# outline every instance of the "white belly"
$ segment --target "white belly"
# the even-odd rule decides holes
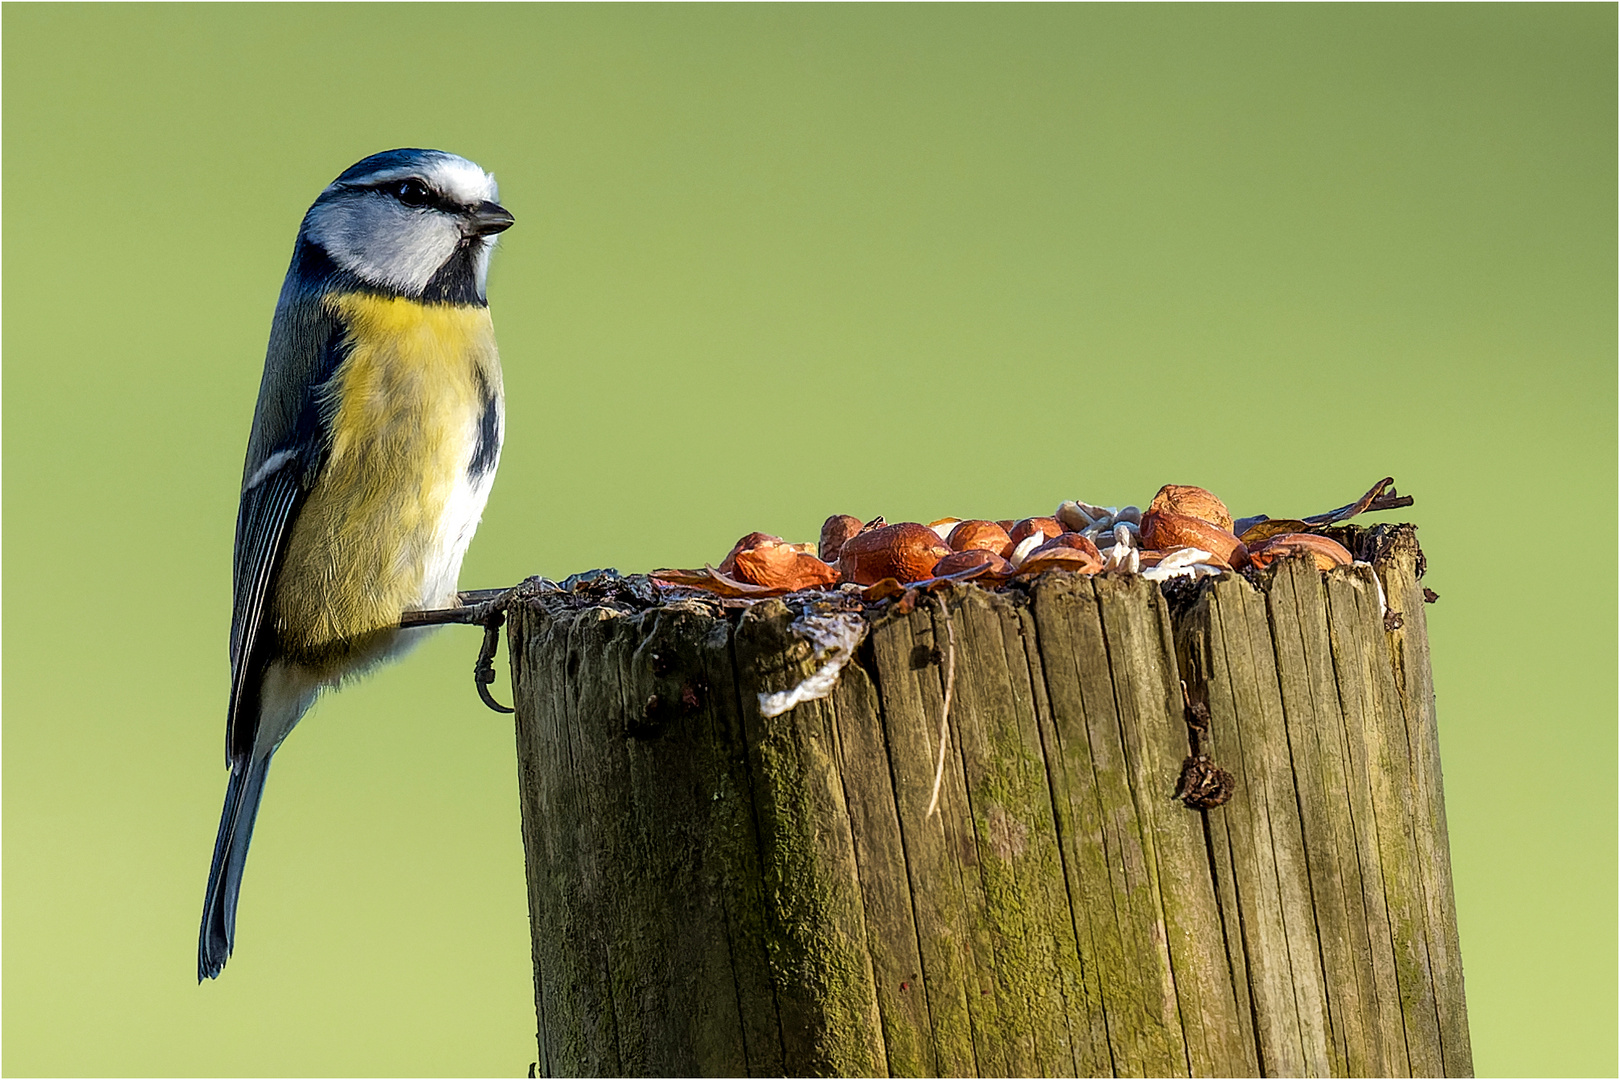
[[[496,470],[494,466],[480,474],[472,475],[465,466],[456,473],[456,481],[445,495],[443,511],[421,554],[422,579],[417,606],[423,609],[455,606],[461,565],[479,523],[493,484]]]

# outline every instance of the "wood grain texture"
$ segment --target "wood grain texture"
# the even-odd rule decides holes
[[[1372,821],[1382,876],[1408,1060],[1413,1076],[1442,1075],[1437,1015],[1422,898],[1426,868],[1420,863],[1414,832],[1413,782],[1405,732],[1391,667],[1386,658],[1377,590],[1370,568],[1355,568],[1328,575],[1327,588],[1335,665],[1338,672],[1352,757],[1360,760],[1372,789]]]
[[[512,609],[511,637],[542,1070],[546,1075],[1467,1075],[1471,1070],[1415,541],[1385,536],[1377,573],[1405,622],[1386,630],[1371,567],[1320,574],[1307,560],[1281,562],[1255,584],[1231,574],[1168,600],[1140,577],[1046,574],[1022,589],[994,593],[968,583],[868,613],[866,636],[829,695],[766,718],[758,696],[791,687],[816,669],[804,601],[764,600],[739,611],[707,601],[545,593]],[[1198,747],[1234,777],[1232,800],[1212,810],[1190,810],[1173,797],[1191,743],[1182,685],[1209,713]],[[942,761],[938,807],[928,808]]]
[[[882,1075],[886,1056],[850,813],[838,760],[833,703],[826,699],[806,702],[777,717],[764,718],[757,705],[758,695],[786,689],[814,672],[809,647],[790,633],[791,612],[779,601],[765,601],[748,610],[738,623],[733,644],[761,850],[767,950],[781,1019],[784,1061],[788,1071],[819,1075]]]
[[[1329,1050],[1336,1075],[1393,1075],[1406,1070],[1404,1046],[1396,1058],[1385,1044],[1376,1022],[1377,994],[1372,969],[1372,953],[1351,816],[1341,710],[1333,673],[1320,574],[1305,560],[1291,560],[1277,568],[1266,596],[1310,882],[1314,899],[1329,1018]]]
[[[1247,973],[1260,1067],[1269,1075],[1326,1075],[1331,1071],[1325,1036],[1325,1009],[1308,878],[1270,637],[1264,626],[1263,601],[1243,579],[1227,575],[1206,588],[1190,616],[1187,633],[1201,638],[1200,654],[1205,663],[1194,685],[1208,700],[1211,720],[1206,752],[1230,770],[1236,782],[1234,798],[1217,812],[1225,821],[1240,938]]]
[[[1424,561],[1414,533],[1410,529],[1393,531],[1382,558],[1373,563],[1390,608],[1399,614],[1399,625],[1386,630],[1407,737],[1415,799],[1414,830],[1424,885],[1423,900],[1444,1070],[1447,1075],[1471,1075],[1472,1061],[1455,907],[1426,616],[1424,589],[1419,583]]]

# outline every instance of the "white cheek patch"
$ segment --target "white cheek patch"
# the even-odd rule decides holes
[[[420,293],[455,250],[462,237],[457,223],[442,214],[411,211],[393,202],[388,196],[373,192],[358,192],[318,205],[309,216],[308,235],[341,267],[369,283],[409,293]]]

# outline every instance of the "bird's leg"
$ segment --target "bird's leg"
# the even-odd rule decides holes
[[[403,612],[399,624],[402,629],[447,624],[482,625],[486,631],[474,669],[475,688],[484,704],[496,713],[511,714],[516,710],[499,704],[488,689],[495,679],[494,657],[499,645],[499,632],[505,621],[506,610],[513,599],[559,587],[543,577],[531,577],[518,585],[507,589],[466,590],[458,593],[458,607]]]
[[[481,699],[488,708],[500,714],[510,714],[515,712],[514,708],[501,705],[493,696],[489,688],[495,679],[494,656],[499,646],[499,632],[505,620],[504,607],[497,607],[491,601],[491,611],[484,622],[485,635],[474,670],[475,685]]]

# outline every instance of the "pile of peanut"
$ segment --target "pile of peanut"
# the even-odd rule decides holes
[[[1352,563],[1352,555],[1332,538],[1306,531],[1281,531],[1302,522],[1253,521],[1239,536],[1225,504],[1209,491],[1195,486],[1164,485],[1144,512],[1135,506],[1103,507],[1065,500],[1051,516],[1009,520],[943,518],[929,523],[886,523],[881,517],[865,523],[849,514],[827,518],[817,544],[795,544],[762,532],[741,537],[717,568],[656,571],[651,577],[662,584],[692,586],[731,596],[763,596],[808,589],[829,589],[844,584],[881,590],[947,578],[995,583],[1056,569],[1087,575],[1110,570],[1140,574],[1156,581],[1178,576],[1199,577],[1251,566],[1261,568],[1278,558],[1310,554],[1321,570]]]

